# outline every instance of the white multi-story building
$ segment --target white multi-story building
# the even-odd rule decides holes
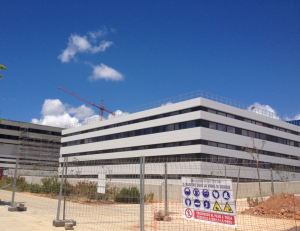
[[[198,167],[188,173],[197,176],[213,176],[217,174],[213,169],[230,169],[235,171],[227,171],[227,177],[236,178],[238,167],[241,173],[240,180],[257,178],[252,174],[257,172],[257,166],[251,155],[244,150],[245,147],[253,148],[253,136],[256,147],[261,147],[262,141],[266,141],[262,152],[259,156],[259,166],[262,180],[270,180],[270,173],[269,169],[273,168],[279,173],[283,172],[292,175],[294,180],[300,180],[300,126],[282,121],[277,115],[253,107],[249,107],[223,98],[208,99],[200,95],[200,97],[175,103],[168,103],[155,108],[125,115],[111,119],[73,127],[62,131],[62,143],[60,163],[64,162],[64,157],[68,157],[68,172],[80,168],[81,177],[96,178],[98,170],[105,165],[110,165],[110,178],[125,178],[131,174],[123,165],[139,161],[139,157],[146,156],[146,163],[159,164],[168,163],[175,166],[177,162],[194,162]],[[187,170],[173,168],[172,172],[168,172],[171,180],[173,174],[177,180],[183,175],[187,174]],[[159,173],[153,168],[147,174],[154,176]],[[274,174],[274,180],[280,180],[280,174]],[[221,99],[221,103],[216,101]]]

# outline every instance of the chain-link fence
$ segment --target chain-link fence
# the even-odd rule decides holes
[[[225,158],[215,161],[190,157],[182,159],[163,157],[150,157],[107,160],[100,159],[96,160],[70,157],[65,159],[65,164],[61,163],[58,174],[45,176],[45,171],[34,170],[30,171],[19,171],[16,180],[15,202],[23,202],[27,208],[27,213],[50,221],[57,220],[59,200],[60,202],[58,220],[75,220],[77,224],[77,230],[221,230],[295,230],[300,227],[300,182],[299,161],[291,160],[290,166],[277,164],[251,161],[246,163],[235,162],[230,158]],[[14,176],[0,180],[0,199],[5,202],[11,202],[12,192]]]

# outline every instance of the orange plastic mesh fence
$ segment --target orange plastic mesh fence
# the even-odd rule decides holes
[[[239,200],[235,202],[236,208],[236,212],[237,224],[236,228],[226,226],[226,225],[214,222],[205,222],[198,219],[193,219],[195,215],[194,211],[192,208],[193,213],[191,219],[193,220],[187,219],[184,215],[185,209],[182,202],[167,202],[167,213],[165,212],[166,204],[163,202],[152,202],[152,209],[153,219],[151,225],[152,231],[169,230],[175,231],[206,230],[258,230],[262,231],[267,230],[294,231],[299,230],[300,224],[300,199],[291,194],[280,194],[267,198],[263,198],[263,202],[255,200]],[[223,212],[224,216],[228,216],[230,214]]]

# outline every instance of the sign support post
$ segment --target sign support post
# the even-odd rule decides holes
[[[16,184],[17,174],[18,164],[19,158],[16,158],[16,162],[14,176],[13,190],[12,194],[12,198],[11,205],[8,209],[8,211],[17,211],[17,207],[15,207],[15,196]]]

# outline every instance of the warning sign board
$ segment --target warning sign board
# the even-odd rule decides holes
[[[226,204],[223,211],[225,211],[223,212],[233,213],[233,211],[227,201]]]
[[[213,210],[216,211],[222,211],[222,210],[218,202],[216,200]]]
[[[232,183],[231,179],[198,178],[182,177],[182,189],[183,205],[184,209],[183,214],[183,218],[191,220],[199,221],[209,223],[213,223],[226,226],[235,227],[237,226],[237,223],[235,207],[233,195]]]

